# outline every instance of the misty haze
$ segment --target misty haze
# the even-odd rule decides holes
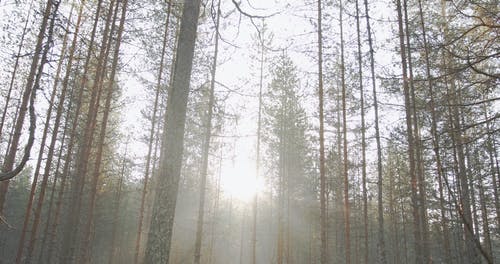
[[[325,264],[330,263],[361,264],[440,263],[451,264],[500,263],[500,4],[498,0],[413,0],[138,0],[0,0],[0,264]]]

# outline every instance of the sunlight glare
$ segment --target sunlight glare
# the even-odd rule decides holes
[[[232,164],[228,164],[228,166],[223,166],[221,174],[221,188],[224,194],[232,197],[239,200],[244,203],[251,202],[255,194],[261,192],[263,189],[264,185],[261,179],[262,178],[256,179],[255,174],[255,165],[252,161],[243,159],[237,161]]]

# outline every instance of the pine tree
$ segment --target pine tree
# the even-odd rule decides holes
[[[167,263],[170,255],[170,250],[173,226],[182,159],[184,131],[186,114],[186,108],[193,57],[200,6],[200,0],[186,0],[184,4],[180,27],[176,61],[173,76],[172,88],[169,92],[168,101],[165,119],[165,128],[160,157],[160,165],[156,192],[150,229],[146,249],[145,262],[150,263]]]

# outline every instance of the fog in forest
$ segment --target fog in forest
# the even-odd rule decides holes
[[[500,103],[500,6],[498,0],[469,1],[347,0],[168,0],[164,1],[94,0],[0,0],[0,264],[181,263],[207,264],[398,263],[500,263]]]

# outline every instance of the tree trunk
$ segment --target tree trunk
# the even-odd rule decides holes
[[[141,202],[139,214],[139,221],[135,245],[134,264],[139,263],[139,256],[143,224],[145,207],[147,191],[148,190],[149,174],[150,169],[154,137],[156,126],[156,119],[158,108],[162,80],[164,65],[168,36],[168,31],[170,23],[171,5],[172,7],[171,1],[168,1],[167,14],[164,31],[160,63],[158,71],[158,75],[155,92],[155,99],[154,103],[152,116],[150,133],[148,141],[148,152],[146,158],[146,164],[144,176],[144,182],[141,197]]]
[[[113,97],[113,92],[117,89],[115,80],[116,72],[118,65],[119,54],[127,8],[128,0],[122,0],[122,8],[120,22],[117,34],[112,63],[111,68],[111,72],[109,76],[106,98],[103,115],[101,123],[101,130],[99,135],[98,148],[96,153],[94,169],[91,180],[90,192],[90,201],[87,224],[84,230],[84,240],[82,248],[82,256],[81,263],[90,263],[91,243],[91,231],[94,214],[98,181],[99,180],[104,144],[105,146],[106,132],[108,123],[109,115],[111,111],[111,104]],[[116,2],[115,16],[112,21],[113,25],[116,18],[118,7],[120,1]],[[110,46],[113,33],[113,27],[110,32],[110,40],[108,43]],[[98,105],[99,100],[98,98],[97,103]],[[105,80],[101,80],[102,83]]]
[[[155,197],[153,212],[146,250],[145,263],[167,263],[170,255],[170,247],[173,230],[173,223],[177,198],[177,194],[182,163],[183,145],[187,102],[194,50],[200,5],[200,0],[186,0],[184,4],[179,35],[179,44],[177,47],[177,54],[174,73],[173,86],[169,91],[167,108],[165,119],[165,129],[163,138],[157,187]]]
[[[60,57],[57,68],[49,106],[46,114],[46,118],[41,141],[39,153],[33,179],[33,181],[24,220],[23,227],[16,257],[16,263],[20,263],[24,247],[24,241],[31,215],[32,207],[41,167],[47,137],[54,103],[57,92],[57,87],[59,83],[59,77],[62,66],[67,45],[67,41],[68,33],[66,33],[63,40],[63,44]],[[48,179],[48,175],[44,174],[40,188],[38,200],[30,235],[30,241],[25,261],[25,263],[31,263],[31,259],[33,254],[34,246],[36,239],[43,201]],[[59,4],[60,3],[56,2],[51,20],[51,24],[49,30],[49,38],[52,38],[53,29]],[[56,138],[57,136],[59,124],[54,124],[52,134],[52,138]],[[47,161],[51,160],[53,155],[53,148],[51,153],[50,151],[47,156]],[[72,7],[68,21],[71,21],[73,9]],[[49,169],[46,163],[45,170],[48,171]],[[67,24],[68,27],[69,22]]]
[[[286,153],[285,146],[285,128],[284,124],[285,116],[285,98],[282,92],[279,104],[280,109],[279,123],[278,146],[279,150],[278,157],[278,188],[277,186],[278,194],[278,221],[277,254],[277,264],[283,264],[284,260],[284,228],[284,224],[285,184],[286,171],[285,154]]]
[[[111,250],[108,263],[110,264],[114,263],[114,259],[116,254],[115,244],[116,246],[116,235],[119,224],[119,211],[120,207],[121,197],[123,182],[125,177],[126,161],[126,156],[128,148],[128,142],[129,144],[128,140],[125,147],[124,155],[122,161],[122,166],[119,179],[118,178],[117,194],[116,192],[115,205],[113,210],[112,231],[111,240],[111,244],[110,246]]]
[[[61,175],[59,172],[60,170],[61,162],[64,156],[64,152],[65,142],[67,135],[70,117],[66,116],[65,122],[62,135],[60,141],[60,145],[59,150],[57,156],[57,160],[55,168],[55,174],[52,182],[49,206],[47,213],[46,221],[41,244],[41,248],[38,260],[44,263],[51,263],[47,261],[44,262],[45,255],[49,249],[50,245],[47,243],[50,236],[51,219],[54,212],[55,195],[57,187],[57,183]],[[67,109],[72,109],[72,102],[71,100]],[[73,91],[71,88],[71,95]],[[55,219],[52,221],[56,221]]]
[[[459,197],[454,199],[457,203],[458,214],[463,225],[463,229],[465,244],[464,256],[467,263],[477,263],[478,259],[476,249],[477,241],[475,240],[473,227],[469,188],[465,158],[464,143],[462,139],[461,130],[460,113],[458,106],[460,103],[460,99],[455,84],[455,80],[444,77],[447,90],[447,95],[450,113],[449,113],[451,133],[451,137],[453,144],[455,166],[459,189],[458,191]],[[445,41],[448,41],[448,27],[445,22],[442,29]],[[448,66],[451,62],[448,55],[445,50],[443,54],[444,65]],[[442,1],[442,15],[445,15],[445,8],[446,4]],[[446,73],[450,73],[445,68]],[[450,78],[455,78],[452,74]]]
[[[408,14],[407,0],[403,0],[403,7],[405,28],[407,59],[409,78],[408,80],[410,92],[410,105],[413,129],[413,139],[415,163],[415,172],[417,180],[418,193],[417,193],[419,216],[418,222],[419,220],[421,243],[422,257],[424,262],[431,263],[432,259],[429,250],[429,240],[426,204],[426,193],[424,171],[422,156],[422,143],[420,138],[419,123],[416,101],[416,95],[413,72],[413,60],[411,50],[409,19]]]
[[[345,73],[344,50],[343,25],[343,8],[342,1],[340,0],[340,4],[339,11],[340,15],[339,19],[340,31],[341,65],[341,75],[342,97],[342,120],[343,142],[343,173],[344,195],[344,204],[345,238],[345,264],[351,264],[350,225],[350,216],[349,193],[349,180],[348,169],[349,163],[348,159],[347,142],[347,115],[346,92]]]
[[[76,247],[77,233],[75,229],[78,225],[80,210],[79,202],[84,183],[82,171],[87,169],[86,166],[83,155],[86,151],[85,148],[89,148],[88,131],[84,131],[81,147],[77,156],[76,168],[75,173],[70,183],[69,212],[67,213],[66,220],[63,231],[63,235],[61,252],[59,260],[60,263],[68,263],[72,262],[73,255]],[[94,42],[96,30],[99,20],[102,4],[102,0],[98,1],[92,30],[90,36],[90,40],[82,77],[80,83],[78,95],[78,102],[73,123],[70,142],[68,148],[68,158],[63,169],[63,179],[64,181],[69,173],[69,165],[72,154],[73,147],[76,140],[75,136],[79,121],[84,91],[87,83],[87,76],[90,69],[90,62],[94,47]],[[106,37],[103,37],[103,41],[101,46],[104,50]],[[62,187],[59,194],[62,197],[64,187]],[[98,82],[96,70],[96,84]],[[112,12],[108,12],[108,18]],[[103,60],[100,55],[99,60]],[[91,104],[88,109],[92,109]]]
[[[322,36],[322,11],[321,0],[317,0],[318,8],[317,12],[318,40],[318,76],[319,114],[319,145],[320,143],[319,152],[320,188],[320,238],[321,242],[320,259],[320,264],[325,264],[328,262],[327,253],[327,230],[326,207],[326,185],[325,162],[324,139],[324,102],[323,95],[324,97],[323,84],[323,68],[322,64],[323,62],[322,55],[323,51]]]
[[[364,0],[365,14],[369,48],[370,56],[370,67],[372,90],[373,101],[374,111],[374,120],[375,134],[377,153],[377,192],[378,218],[378,222],[379,254],[381,263],[386,263],[385,250],[384,230],[383,217],[383,195],[382,191],[383,183],[382,150],[380,136],[378,103],[376,85],[375,68],[375,64],[374,53],[369,10],[368,1]]]
[[[215,247],[216,243],[216,234],[217,234],[216,230],[217,224],[216,226],[217,220],[216,222],[218,212],[220,197],[221,187],[221,183],[223,152],[223,146],[221,146],[220,149],[219,165],[216,188],[216,197],[214,203],[213,216],[212,218],[211,239],[209,247],[209,256],[208,263],[211,264],[213,263],[212,258],[213,260],[213,248]]]
[[[489,123],[486,123],[487,129],[486,133],[488,134],[487,139],[487,147],[489,159],[490,172],[492,179],[492,184],[495,208],[497,225],[500,226],[500,206],[498,190],[498,177],[500,177],[500,173],[499,173],[497,164],[495,160],[496,158],[496,154],[495,144],[494,140],[491,135],[492,135],[493,131],[492,131]],[[488,120],[487,110],[485,108],[485,120]]]
[[[413,222],[414,226],[413,230],[415,243],[415,251],[416,263],[424,263],[425,261],[422,251],[422,243],[421,234],[420,217],[418,193],[418,185],[416,173],[415,152],[413,129],[412,121],[413,121],[411,105],[410,91],[407,66],[406,47],[404,37],[403,18],[402,11],[401,0],[397,0],[398,25],[399,27],[400,52],[402,68],[404,96],[405,103],[406,127],[408,146],[409,171],[411,183],[411,192],[413,212]]]
[[[364,87],[363,84],[363,71],[362,54],[361,47],[360,24],[360,19],[359,4],[357,0],[355,2],[356,16],[355,14],[356,22],[357,44],[357,57],[358,67],[359,87],[360,91],[361,125],[361,145],[362,159],[361,163],[362,169],[362,189],[363,211],[363,240],[364,250],[363,248],[364,255],[363,259],[364,263],[368,263],[369,256],[368,233],[368,208],[367,185],[366,153],[366,132],[365,109]]]
[[[259,94],[258,98],[259,102],[258,110],[257,131],[256,156],[256,185],[258,182],[260,171],[260,143],[261,139],[262,107],[262,95],[263,83],[264,47],[264,41],[261,36],[259,39],[260,43],[260,64],[259,87]],[[252,230],[253,228],[252,237],[252,258],[251,263],[256,264],[256,255],[257,233],[257,224],[258,202],[258,194],[256,189],[255,191],[253,203],[253,223]]]
[[[206,183],[208,171],[208,160],[209,156],[212,127],[213,110],[215,102],[215,95],[214,95],[218,53],[219,30],[220,14],[220,4],[221,0],[219,0],[217,7],[217,14],[215,32],[215,41],[214,54],[211,71],[211,76],[208,107],[206,120],[205,131],[202,153],[202,161],[200,185],[200,192],[198,214],[196,236],[194,256],[194,263],[199,264],[201,257],[201,248],[203,232],[203,224],[205,204]]]
[[[51,14],[53,5],[52,1],[48,1],[45,7],[41,24],[37,37],[37,41],[32,61],[20,105],[19,110],[15,124],[11,142],[0,175],[0,216],[2,214],[9,182],[8,180],[18,174],[22,169],[28,160],[29,158],[31,147],[33,145],[36,122],[34,108],[34,104],[36,93],[43,70],[46,61],[39,58],[47,53],[50,45],[48,44],[43,48],[43,42],[47,27],[48,21]],[[25,117],[28,110],[28,103],[30,104],[29,109],[30,120],[29,137],[23,157],[18,166],[14,168],[14,163],[15,161]]]
[[[445,253],[444,256],[446,264],[451,262],[451,255],[449,241],[450,240],[448,226],[448,220],[446,216],[444,204],[443,186],[442,181],[443,177],[446,177],[441,160],[441,157],[439,141],[439,135],[437,131],[437,124],[436,105],[434,99],[435,96],[433,78],[430,69],[431,66],[429,56],[429,49],[427,39],[427,31],[425,26],[421,0],[418,1],[419,9],[420,24],[423,38],[426,76],[429,92],[429,101],[431,116],[431,131],[433,151],[436,161],[436,169],[438,180],[439,200],[441,219],[442,239]]]
[[[481,212],[482,228],[483,232],[482,236],[484,237],[483,243],[483,247],[485,252],[488,256],[488,258],[492,259],[492,246],[490,232],[489,221],[488,216],[489,210],[486,204],[486,196],[484,190],[484,186],[483,175],[478,175],[479,179],[478,180],[479,197],[480,201]],[[476,152],[474,156],[475,158],[474,164],[479,165],[482,161],[479,160],[480,155]],[[476,171],[481,171],[478,167]]]

